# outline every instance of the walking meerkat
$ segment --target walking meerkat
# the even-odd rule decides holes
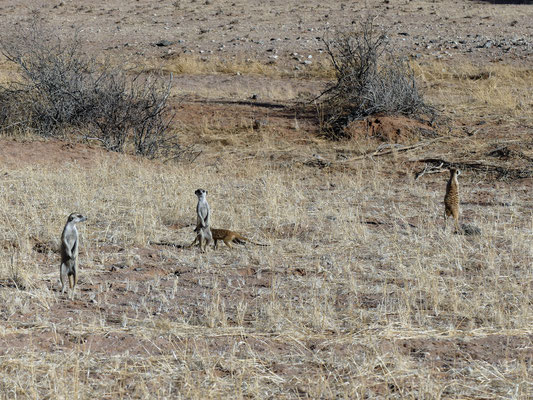
[[[63,230],[61,238],[61,255],[60,278],[62,286],[61,293],[65,292],[67,279],[71,290],[70,298],[73,298],[76,284],[77,282],[77,262],[79,238],[76,223],[86,221],[87,218],[81,214],[77,213],[73,213],[68,216],[67,222]]]
[[[258,246],[268,246],[270,245],[254,242],[238,233],[230,230],[224,229],[218,229],[212,228],[211,232],[214,243],[214,248],[217,249],[218,247],[218,241],[221,240],[230,248],[234,248],[230,243],[245,244],[248,242]],[[200,234],[198,234],[194,241],[190,246],[199,243],[200,239]]]
[[[459,220],[459,213],[460,215],[459,204],[458,179],[457,178],[460,174],[459,170],[454,168],[450,168],[450,177],[446,187],[446,193],[444,198],[445,212],[444,218],[446,223],[448,217],[452,216],[455,221],[456,232],[460,231]]]
[[[267,244],[263,244],[254,242],[238,233],[230,230],[224,229],[214,229],[214,227],[211,231],[214,242],[214,248],[217,249],[218,247],[218,241],[221,240],[230,248],[234,248],[231,243],[244,244],[248,242],[258,246],[268,246]]]
[[[208,245],[213,241],[212,234],[210,228],[210,208],[206,198],[207,194],[207,191],[203,189],[198,189],[194,192],[198,199],[197,208],[196,207],[197,215],[197,224],[195,230],[197,236],[193,242],[189,247],[194,245],[195,242],[198,241],[200,249],[204,252],[206,251]]]

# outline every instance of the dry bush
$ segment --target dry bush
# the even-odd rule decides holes
[[[334,83],[321,94],[321,103],[323,110],[326,130],[334,137],[343,137],[345,128],[350,122],[375,114],[399,114],[409,116],[428,116],[433,119],[436,115],[436,110],[425,102],[419,91],[413,71],[407,62],[390,51],[388,39],[385,32],[375,26],[373,19],[369,18],[361,24],[359,32],[338,33],[334,39],[324,39],[325,45],[335,71],[336,79]]]
[[[131,78],[125,71],[97,61],[96,57],[85,52],[77,35],[70,40],[61,40],[56,32],[48,30],[37,23],[3,38],[1,45],[2,51],[7,60],[18,65],[22,79],[0,88],[0,128],[4,133],[13,131],[13,127],[28,126],[40,136],[59,136],[74,130],[82,131],[84,136],[96,139],[108,150],[122,152],[131,144],[136,154],[153,158],[161,155],[170,156],[181,151],[176,135],[171,133],[172,115],[167,103],[171,85],[171,79],[167,81],[156,75],[144,76],[141,72]]]

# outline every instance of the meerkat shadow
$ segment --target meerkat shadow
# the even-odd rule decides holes
[[[455,233],[460,234],[467,236],[480,235],[482,230],[478,227],[472,224],[460,224],[460,227],[461,231]]]
[[[180,249],[188,247],[187,245],[170,242],[162,241],[149,241],[149,245],[165,246],[172,247]]]

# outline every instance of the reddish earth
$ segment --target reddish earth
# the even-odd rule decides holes
[[[10,168],[33,165],[44,165],[48,166],[72,162],[89,167],[95,167],[103,157],[108,158],[114,154],[106,152],[99,146],[95,146],[80,144],[51,138],[46,140],[40,140],[30,139],[26,140],[14,139],[1,139],[0,148],[0,159],[3,165]]]
[[[401,116],[394,117],[390,116],[377,116],[368,117],[363,120],[351,123],[346,129],[347,134],[354,139],[361,138],[372,138],[384,142],[391,143],[408,143],[414,140],[419,140],[435,138],[439,134],[436,128],[427,123]]]

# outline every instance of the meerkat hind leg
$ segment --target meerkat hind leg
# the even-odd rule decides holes
[[[75,288],[76,287],[77,279],[75,271],[68,276],[69,282],[70,292],[71,290],[70,296],[71,300],[74,296]]]
[[[187,246],[187,248],[193,247],[196,243],[200,244],[200,234],[198,234],[190,245]]]
[[[455,227],[456,233],[461,233],[461,229],[460,228],[458,215],[454,215],[453,218],[454,216]]]
[[[455,216],[454,216],[452,211],[448,209],[446,209],[444,215],[444,230],[446,231],[448,227],[449,223],[450,216],[451,217],[455,219]]]
[[[200,241],[200,248],[201,252],[205,253],[206,252],[207,244],[207,238],[201,232]]]
[[[68,275],[68,271],[67,266],[63,263],[62,262],[60,269],[60,280],[62,285],[61,288],[61,293],[63,293],[65,292],[67,280],[69,280]]]

